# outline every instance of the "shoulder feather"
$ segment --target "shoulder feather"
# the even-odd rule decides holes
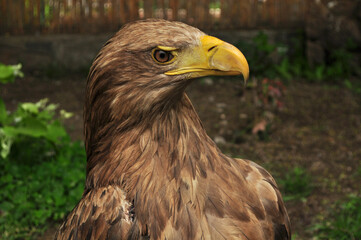
[[[253,171],[250,171],[246,179],[253,185],[262,203],[265,214],[270,221],[271,226],[270,226],[273,232],[273,239],[277,240],[286,239],[291,239],[291,230],[289,218],[279,189],[276,182],[272,176],[265,169],[254,162],[246,160],[245,159],[245,163],[249,165]]]
[[[61,226],[56,234],[55,239],[61,240],[66,239],[68,240],[73,239],[126,239],[126,237],[132,224],[133,219],[131,209],[131,204],[126,200],[124,192],[118,187],[109,185],[111,186],[93,189],[84,193],[83,197],[75,208],[67,217],[65,221]]]

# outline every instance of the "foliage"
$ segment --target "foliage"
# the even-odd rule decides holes
[[[281,186],[281,188],[284,194],[283,193],[285,202],[286,201],[293,200],[304,200],[311,194],[312,190],[311,179],[310,175],[306,172],[306,170],[300,167],[296,167],[291,170],[292,171],[287,172],[287,173],[283,179],[278,180]]]
[[[317,239],[335,239],[339,240],[354,239],[361,239],[361,198],[358,196],[352,195],[344,202],[339,204],[339,208],[334,212],[332,214],[332,218],[326,219],[321,223],[314,226],[314,230],[316,230]]]
[[[0,236],[6,239],[31,238],[32,234],[42,231],[48,220],[60,220],[75,205],[82,193],[85,174],[85,153],[83,145],[78,142],[71,142],[69,137],[61,123],[61,119],[72,115],[64,111],[60,111],[60,118],[56,117],[56,104],[48,104],[46,99],[35,103],[21,103],[13,113],[7,112],[3,102],[0,98],[0,168],[2,172],[0,176]],[[20,69],[13,68],[13,73],[7,75],[5,83],[13,80]],[[6,75],[0,72],[0,76]]]
[[[348,77],[359,70],[352,68],[352,55],[348,48],[335,49],[333,52],[329,53],[325,63],[311,66],[307,61],[304,34],[299,32],[298,36],[292,39],[290,46],[278,43],[274,44],[269,42],[268,36],[264,32],[260,32],[257,36],[252,39],[252,42],[248,43],[240,43],[236,46],[241,49],[245,49],[245,53],[252,69],[251,70],[254,75],[261,77],[275,78],[279,77],[284,80],[289,81],[294,78],[302,78],[313,82],[328,81],[333,81]]]

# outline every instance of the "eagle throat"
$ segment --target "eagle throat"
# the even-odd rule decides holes
[[[130,116],[125,120],[121,118],[106,124],[107,130],[103,130],[102,136],[98,138],[97,144],[92,144],[92,150],[88,156],[86,189],[116,184],[121,187],[132,196],[152,186],[147,185],[152,178],[157,178],[157,182],[161,185],[178,178],[182,174],[193,179],[198,175],[206,176],[205,168],[213,169],[215,159],[221,154],[216,146],[208,136],[189,98],[183,91],[179,96],[173,94],[177,99],[173,99],[172,104],[155,106],[152,107],[152,112],[148,112],[148,116]],[[159,174],[166,175],[159,178]]]

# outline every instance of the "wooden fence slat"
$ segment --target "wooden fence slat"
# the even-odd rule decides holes
[[[57,32],[59,32],[59,28],[60,10],[60,1],[54,1],[53,3],[52,20],[51,25],[52,31]]]
[[[7,27],[11,28],[13,27],[12,24],[11,25],[13,18],[12,20],[13,12],[12,14],[13,6],[11,3],[11,0],[7,0],[7,7],[8,5],[6,17]],[[16,29],[14,26],[14,30],[16,33]]]
[[[121,22],[119,23],[123,24],[126,23],[127,19],[127,14],[126,10],[127,11],[125,7],[125,1],[127,0],[120,0],[119,8],[120,18]]]
[[[67,15],[68,13],[68,0],[63,0],[64,10],[64,14]]]
[[[83,1],[81,0],[79,0],[79,4],[78,4],[79,6],[80,20],[81,21],[83,22],[85,17],[85,8],[84,10],[85,5],[83,5]]]
[[[88,18],[88,22],[90,19],[90,22],[93,16],[93,4],[92,2],[94,1],[90,0],[87,0],[88,12],[87,16]]]
[[[161,0],[161,7],[163,14],[162,15],[164,19],[168,19],[167,8],[168,7],[165,3],[165,0]]]
[[[98,3],[98,10],[99,14],[97,22],[99,23],[98,26],[99,30],[101,27],[102,26],[104,26],[106,22],[105,20],[104,9],[104,5],[105,1],[103,0],[99,0]]]
[[[149,18],[153,17],[153,1],[151,0],[146,0],[142,1],[144,2],[144,16],[145,18]]]
[[[34,17],[35,22],[34,23],[36,29],[39,29],[40,27],[40,0],[36,0],[35,5],[35,9],[33,9],[37,12],[36,13]]]
[[[232,1],[229,7],[230,7],[230,17],[232,21],[231,24],[232,28],[239,28],[240,26],[240,19],[239,17],[241,5],[240,7],[240,1],[234,0],[232,0]]]
[[[117,24],[116,23],[117,13],[116,8],[117,2],[116,0],[112,0],[111,3],[111,18],[112,28],[115,28]]]
[[[170,0],[170,2],[169,6],[172,11],[170,12],[172,13],[170,17],[171,17],[171,20],[178,20],[178,15],[179,1],[177,0]]]
[[[130,6],[130,21],[133,21],[138,19],[139,17],[138,11],[139,9],[139,5],[138,7],[139,1],[137,0],[129,0]]]
[[[21,25],[20,27],[19,10],[20,6],[19,6],[20,1],[18,0],[13,0],[12,17],[12,23],[16,29],[17,33],[21,32],[20,31],[20,29]]]
[[[0,12],[2,17],[0,24],[0,30],[1,32],[5,32],[7,27],[6,26],[6,18],[7,18],[6,14],[6,10],[7,4],[6,0],[1,0]]]
[[[15,31],[18,32],[18,29],[15,12],[17,7],[16,2],[13,1],[13,4],[10,5],[10,16],[8,15],[10,20],[9,23],[9,25],[14,27]]]
[[[24,33],[25,17],[25,0],[21,0],[20,3],[20,17],[19,15],[20,23],[21,33]]]
[[[34,0],[29,0],[27,12],[28,21],[27,24],[27,31],[31,32],[34,31]]]

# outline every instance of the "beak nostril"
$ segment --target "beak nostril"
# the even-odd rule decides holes
[[[208,53],[209,52],[215,48],[216,46],[217,45],[213,46],[212,47],[208,49]]]

